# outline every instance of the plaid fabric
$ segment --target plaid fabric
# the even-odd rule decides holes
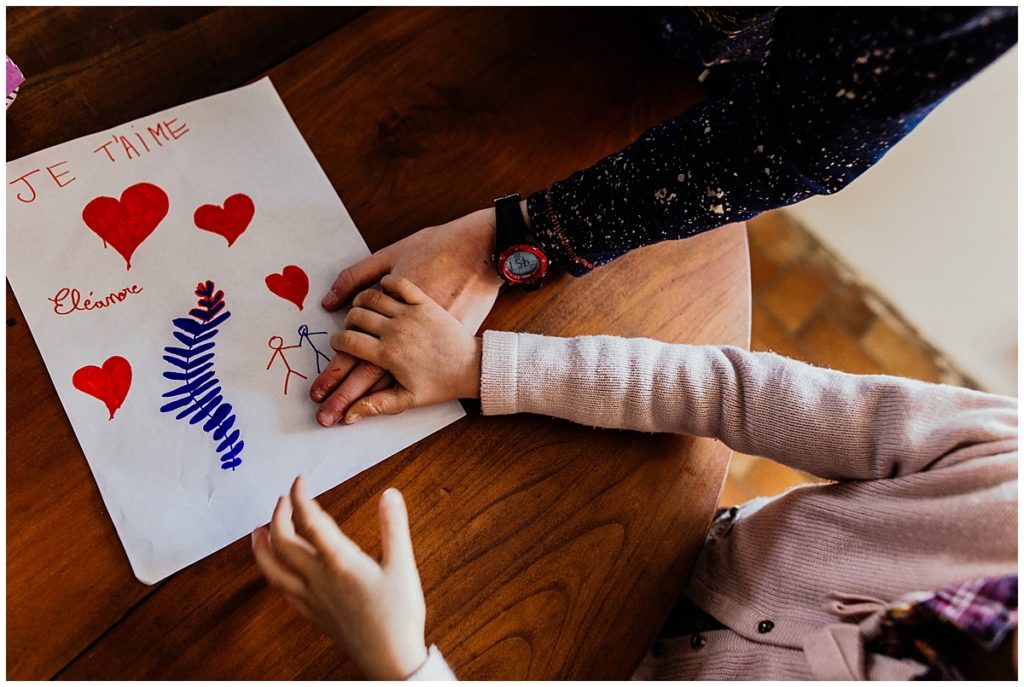
[[[1017,574],[998,577],[969,580],[929,593],[920,592],[907,595],[890,605],[882,621],[880,635],[869,643],[870,649],[882,654],[899,658],[910,657],[927,666],[928,670],[917,679],[963,679],[958,670],[937,651],[929,640],[929,629],[939,622],[955,628],[987,650],[994,650],[1017,625],[1018,610],[1017,599]]]

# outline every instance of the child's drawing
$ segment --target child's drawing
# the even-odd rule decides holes
[[[304,393],[318,370],[331,370],[329,336],[342,322],[318,303],[342,269],[370,255],[365,242],[268,78],[249,86],[142,117],[7,163],[7,277],[54,383],[136,575],[147,584],[155,582],[264,525],[275,500],[299,473],[309,477],[311,493],[320,494],[462,416],[458,403],[444,404],[333,432],[316,422],[317,405]]]
[[[236,194],[227,198],[221,206],[208,204],[200,206],[195,212],[193,219],[195,224],[199,229],[218,234],[227,239],[229,248],[240,235],[246,231],[253,217],[255,210],[253,202],[250,197],[244,194]]]
[[[272,336],[268,341],[268,347],[274,351],[267,365],[267,370],[269,370],[279,355],[286,369],[283,394],[287,396],[290,376],[294,374],[304,379],[308,379],[308,377],[297,371],[292,368],[288,361],[284,351],[287,350],[299,348],[302,343],[291,345],[284,345],[284,340],[279,336]]]
[[[239,429],[233,427],[236,418],[229,403],[225,403],[213,365],[216,328],[230,317],[230,312],[226,311],[223,291],[215,291],[215,282],[198,283],[195,293],[199,298],[197,306],[187,313],[193,318],[174,318],[173,323],[178,330],[172,333],[185,347],[169,346],[164,348],[166,355],[162,358],[178,369],[163,372],[163,377],[182,383],[174,389],[163,394],[164,398],[180,397],[163,405],[159,410],[164,413],[180,410],[174,419],[181,420],[192,415],[188,422],[193,425],[205,420],[203,431],[212,433],[213,439],[219,442],[216,449],[220,456],[222,469],[235,470],[242,462],[240,455],[244,445]]]
[[[87,226],[103,240],[105,248],[108,243],[126,260],[127,270],[131,270],[131,259],[134,252],[139,246],[155,229],[167,214],[169,206],[168,195],[159,187],[150,183],[139,183],[127,188],[122,192],[120,200],[105,196],[94,198],[83,208],[82,217]]]
[[[290,265],[283,268],[282,273],[268,275],[265,279],[265,283],[270,291],[283,299],[295,304],[301,312],[303,308],[304,301],[309,289],[309,281],[307,275],[299,266]]]
[[[297,332],[299,336],[299,346],[301,347],[304,342],[309,344],[314,352],[317,371],[318,374],[322,372],[321,363],[321,358],[329,364],[331,358],[325,354],[316,347],[311,337],[318,335],[328,335],[327,331],[315,332],[309,332],[307,325],[303,324],[298,328]]]
[[[72,383],[75,388],[102,401],[107,407],[109,414],[109,420],[113,420],[116,412],[121,406],[125,399],[131,386],[132,374],[131,366],[127,360],[120,356],[112,356],[103,363],[102,367],[92,366],[86,366],[77,370],[72,377]]]

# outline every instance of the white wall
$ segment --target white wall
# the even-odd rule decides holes
[[[812,198],[788,210],[889,300],[926,339],[990,391],[1017,394],[1017,47],[954,93],[867,173],[834,196]]]

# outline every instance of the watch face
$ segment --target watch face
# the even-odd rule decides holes
[[[529,276],[536,272],[540,269],[540,260],[538,256],[531,252],[520,250],[511,254],[507,259],[505,264],[508,271],[513,275],[520,278]]]

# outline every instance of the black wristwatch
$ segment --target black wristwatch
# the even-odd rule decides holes
[[[540,244],[536,240],[522,215],[520,207],[521,197],[516,193],[495,200],[496,228],[496,238],[494,260],[498,273],[508,285],[520,286],[527,290],[535,290],[541,286],[548,267],[548,258]]]

